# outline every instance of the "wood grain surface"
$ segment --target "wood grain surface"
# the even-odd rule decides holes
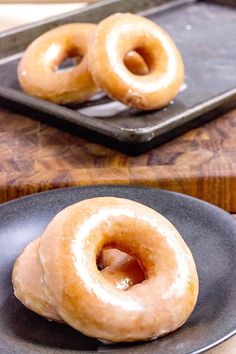
[[[0,203],[24,195],[45,190],[76,185],[115,184],[130,184],[154,186],[184,193],[209,201],[231,212],[236,212],[236,110],[232,111],[227,114],[168,143],[138,157],[130,157],[99,145],[93,143],[43,124],[37,121],[0,108]]]

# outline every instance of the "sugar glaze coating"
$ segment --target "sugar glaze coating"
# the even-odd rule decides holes
[[[184,80],[184,67],[181,55],[171,37],[159,26],[146,18],[137,15],[129,14],[120,14],[118,13],[110,16],[99,23],[98,27],[88,52],[89,67],[96,84],[112,98],[122,102],[127,105],[142,110],[148,110],[159,109],[167,105],[177,94]],[[126,55],[131,51],[135,51],[143,57],[149,69],[146,75],[137,75],[129,70],[125,64],[124,59]]]
[[[49,302],[45,293],[42,274],[42,267],[39,259],[38,252],[41,240],[40,236],[29,243],[18,257],[13,267],[12,280],[15,296],[29,309],[51,321],[64,322],[53,306]],[[103,276],[111,282],[115,286],[120,289],[125,290],[137,283],[138,283],[144,280],[144,275],[137,261],[132,257],[116,249],[105,249],[101,251],[99,262],[100,266],[103,268],[102,272]]]
[[[69,24],[57,27],[41,35],[31,43],[24,53],[18,67],[18,75],[19,81],[24,91],[30,95],[45,99],[53,102],[62,104],[77,103],[83,102],[90,98],[98,89],[93,80],[89,70],[88,71],[87,53],[90,39],[93,35],[97,25],[84,23],[74,24]],[[65,59],[71,57],[82,57],[78,64],[66,70],[61,71],[57,71],[58,67]]]
[[[129,342],[157,338],[177,329],[187,320],[193,310],[197,300],[198,292],[198,278],[195,264],[191,252],[173,225],[165,218],[155,211],[136,202],[124,199],[107,197],[86,200],[70,206],[62,211],[53,219],[44,232],[39,251],[40,259],[43,269],[43,279],[47,295],[56,310],[65,322],[86,335],[113,342]],[[132,255],[142,264],[146,279],[124,291],[116,287],[98,271],[96,262],[97,256],[104,247],[113,247]]]

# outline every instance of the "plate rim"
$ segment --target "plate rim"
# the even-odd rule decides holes
[[[127,188],[134,189],[140,189],[153,190],[158,192],[176,195],[189,200],[195,200],[196,202],[200,202],[213,208],[219,212],[225,213],[230,219],[235,221],[236,226],[236,219],[231,213],[224,209],[212,203],[196,197],[186,194],[182,192],[173,191],[165,188],[155,187],[153,186],[137,185],[133,183],[129,184],[109,184],[103,183],[105,184],[101,184],[91,185],[93,184],[85,185],[77,185],[65,187],[66,186],[54,188],[24,195],[20,196],[4,202],[0,204],[0,210],[3,206],[7,206],[11,203],[21,202],[21,200],[30,199],[37,196],[62,192],[66,190],[91,189],[90,188],[98,189],[103,188],[119,188],[123,189]]]

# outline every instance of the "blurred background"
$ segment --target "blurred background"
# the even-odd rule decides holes
[[[72,11],[85,6],[89,2],[93,1],[77,1],[73,0],[67,1],[60,0],[52,1],[54,0],[48,1],[47,0],[29,1],[18,0],[12,1],[6,1],[0,0],[0,31],[9,29],[13,27],[32,22],[40,20],[54,15],[58,15],[67,12]]]

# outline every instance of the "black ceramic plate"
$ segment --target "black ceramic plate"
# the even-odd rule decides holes
[[[132,187],[104,187],[71,188],[42,193],[19,199],[0,206],[0,353],[13,353],[17,354],[28,353],[87,353],[104,352],[111,353],[173,354],[200,353],[218,344],[233,335],[236,331],[236,222],[232,216],[220,209],[199,200],[175,193],[153,189]],[[28,310],[14,297],[11,282],[11,273],[14,260],[26,244],[34,238],[42,233],[49,220],[61,209],[77,201],[97,196],[115,196],[129,198],[145,204],[157,210],[165,216],[176,226],[191,249],[196,261],[200,279],[200,293],[197,305],[191,317],[181,329],[161,339],[151,342],[126,345],[105,346],[97,340],[86,337],[65,325],[49,322]]]

